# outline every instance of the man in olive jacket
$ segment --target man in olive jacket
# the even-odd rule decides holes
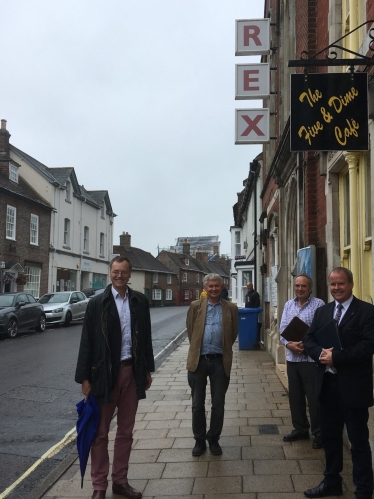
[[[152,380],[150,373],[155,370],[151,335],[151,327],[148,301],[143,294],[130,289],[127,284],[131,274],[131,263],[127,258],[120,256],[112,260],[110,266],[110,277],[112,282],[103,293],[91,299],[86,310],[75,377],[75,381],[82,384],[82,392],[86,399],[92,393],[100,407],[100,418],[96,437],[91,448],[91,475],[94,491],[91,499],[104,499],[108,483],[109,462],[108,445],[108,436],[110,425],[114,412],[117,406],[117,431],[114,446],[114,455],[112,469],[113,492],[129,499],[140,499],[142,495],[128,484],[127,478],[128,464],[131,450],[133,429],[139,399],[145,398],[145,391],[150,387]]]
[[[222,450],[218,442],[223,426],[225,395],[229,385],[233,353],[232,346],[238,335],[238,310],[236,305],[219,297],[223,286],[222,279],[218,274],[209,274],[204,277],[204,286],[208,297],[192,302],[187,315],[187,329],[190,346],[187,360],[188,380],[192,395],[192,424],[194,436],[196,443],[192,452],[192,456],[199,456],[205,452],[207,439],[212,454],[217,455],[222,454]],[[206,432],[205,403],[207,380],[209,376],[212,404],[210,430]]]

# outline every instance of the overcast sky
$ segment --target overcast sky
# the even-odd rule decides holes
[[[234,109],[244,107],[261,107],[261,102],[235,101],[235,64],[257,62],[259,58],[235,57],[235,19],[264,18],[264,2],[252,0],[90,0],[2,0],[1,5],[2,76],[1,81],[0,118],[7,120],[11,143],[49,167],[74,167],[79,183],[89,190],[108,190],[114,212],[114,244],[119,244],[119,234],[126,230],[132,237],[132,245],[157,255],[157,246],[166,247],[174,244],[177,237],[186,236],[219,235],[222,254],[230,254],[230,227],[233,223],[232,207],[248,173],[249,163],[262,150],[260,145],[234,145]]]

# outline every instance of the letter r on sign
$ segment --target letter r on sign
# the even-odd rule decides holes
[[[252,39],[256,46],[261,46],[261,42],[259,38],[260,32],[261,32],[259,26],[255,25],[245,25],[244,27],[243,25],[244,35],[244,46],[249,46],[250,44],[250,39],[251,41]]]

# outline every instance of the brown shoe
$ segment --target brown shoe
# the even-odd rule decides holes
[[[119,484],[113,483],[112,486],[112,490],[114,494],[117,494],[127,498],[128,499],[141,499],[143,494],[132,487],[127,483],[123,484]]]
[[[106,494],[106,490],[94,490],[92,497],[92,499],[105,499]]]

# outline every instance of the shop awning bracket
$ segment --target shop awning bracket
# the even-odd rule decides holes
[[[305,67],[304,71],[307,73],[309,67],[334,66],[348,66],[353,74],[355,66],[364,66],[365,68],[362,72],[366,72],[369,67],[374,65],[374,54],[369,57],[367,56],[351,50],[338,44],[345,39],[364,26],[369,24],[373,24],[374,20],[369,20],[357,27],[311,57],[310,58],[307,50],[302,52],[299,60],[289,60],[288,67]],[[374,52],[374,27],[371,27],[368,33],[370,39],[369,46],[369,51]],[[348,53],[354,56],[354,58],[338,58],[337,50],[340,50],[344,53]]]

